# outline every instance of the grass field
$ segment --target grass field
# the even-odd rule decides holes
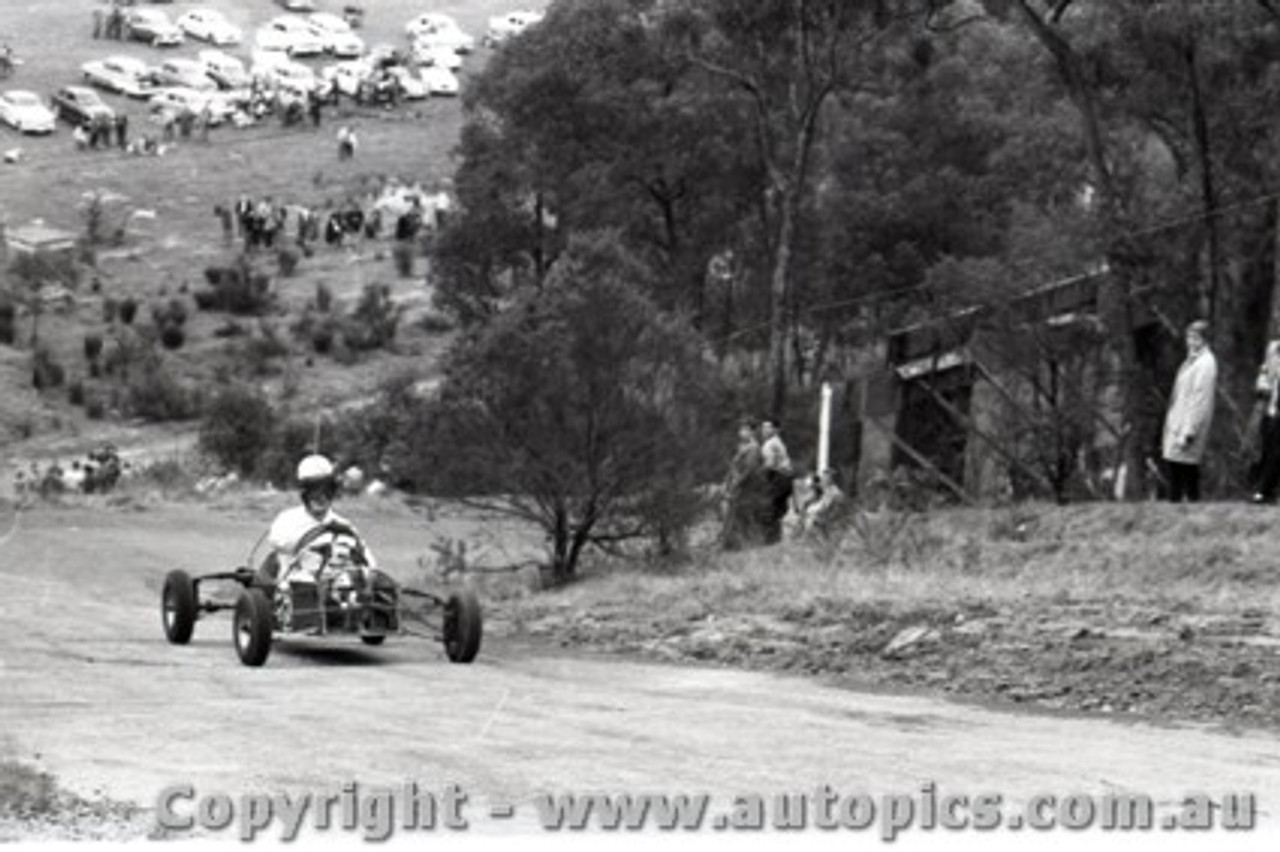
[[[133,297],[143,304],[140,317],[147,317],[148,304],[179,296],[203,283],[203,268],[230,259],[239,249],[225,247],[213,208],[244,194],[317,207],[341,203],[390,177],[438,188],[451,176],[462,113],[458,99],[437,98],[405,104],[395,110],[346,106],[326,114],[322,128],[283,128],[277,123],[242,129],[215,127],[207,144],[182,140],[162,157],[133,157],[118,151],[77,151],[65,124],[51,137],[21,137],[8,128],[0,129],[0,150],[22,149],[20,163],[0,165],[0,221],[12,228],[37,219],[79,234],[84,229],[83,206],[94,192],[106,199],[107,224],[127,227],[124,245],[100,252],[95,275],[103,282],[101,295],[82,287],[73,309],[41,319],[41,338],[67,366],[70,381],[84,371],[82,343],[85,333],[103,331],[103,299]],[[302,405],[357,398],[383,376],[406,365],[430,365],[444,344],[439,336],[416,331],[411,320],[429,305],[429,279],[421,262],[413,279],[397,279],[385,241],[337,250],[321,247],[313,258],[303,258],[295,277],[276,280],[283,308],[293,312],[314,295],[317,283],[328,285],[342,310],[369,282],[391,283],[396,299],[410,308],[395,354],[380,354],[346,366],[296,357],[267,385],[291,382]],[[158,49],[136,43],[92,39],[91,2],[37,3],[0,0],[0,40],[11,44],[22,65],[0,88],[29,89],[46,96],[61,85],[79,81],[81,63],[115,53],[138,56],[154,64],[171,55],[194,56],[203,45],[191,41],[179,48]],[[0,422],[18,434],[38,433],[29,445],[34,455],[52,439],[97,430],[55,393],[38,400],[28,389],[27,352],[0,349]],[[504,0],[452,3],[400,0],[368,2],[362,35],[368,44],[405,44],[403,24],[424,10],[451,13],[477,38],[485,31],[487,18],[512,7]],[[187,346],[167,358],[177,374],[191,381],[207,382],[221,342],[211,336],[224,317],[197,314],[192,306]],[[248,60],[254,28],[283,10],[270,0],[180,0],[161,6],[172,18],[195,6],[218,8],[246,31],[246,43],[233,52]],[[148,129],[145,104],[116,95],[103,95],[115,108],[130,115],[131,136]],[[360,136],[360,149],[354,160],[339,162],[334,135],[340,123],[351,124]],[[483,47],[465,59],[462,80],[483,65],[489,51]],[[321,0],[320,8],[340,12],[340,0]],[[290,320],[284,314],[275,320],[283,332]]]

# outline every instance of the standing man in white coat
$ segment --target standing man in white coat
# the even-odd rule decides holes
[[[1200,500],[1200,466],[1208,440],[1214,412],[1217,372],[1216,358],[1208,347],[1209,326],[1207,322],[1199,320],[1189,324],[1186,333],[1187,356],[1177,374],[1164,426],[1162,451],[1169,473],[1169,498],[1173,502]]]

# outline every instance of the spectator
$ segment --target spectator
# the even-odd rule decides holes
[[[829,534],[846,501],[845,496],[837,484],[834,469],[828,468],[814,477],[812,495],[802,512],[802,529],[807,534],[825,536]]]
[[[1200,484],[1199,469],[1209,437],[1214,411],[1217,371],[1216,359],[1208,345],[1209,323],[1199,320],[1188,325],[1186,333],[1187,356],[1177,374],[1163,430],[1162,453],[1168,467],[1170,487],[1169,498],[1172,502],[1197,502],[1200,498]]]
[[[754,424],[744,421],[739,427],[737,445],[724,486],[725,518],[722,534],[722,544],[725,550],[734,550],[761,543],[772,510],[767,481],[764,474],[763,459]]]
[[[1265,357],[1259,371],[1255,386],[1255,392],[1258,398],[1262,416],[1257,432],[1258,466],[1252,503],[1274,503],[1280,481],[1280,408],[1280,338],[1268,344]]]
[[[768,526],[766,530],[766,543],[775,543],[781,540],[782,522],[787,513],[792,492],[792,466],[776,421],[766,418],[761,425],[761,434],[763,441],[761,449],[763,465],[769,486],[771,509]]]
[[[358,145],[358,141],[354,130],[348,126],[344,125],[339,130],[337,135],[338,145],[338,156],[340,160],[345,160],[353,158],[356,152]]]
[[[117,145],[122,150],[127,150],[128,146],[128,119],[126,115],[122,113],[115,118],[115,132]]]
[[[90,143],[90,135],[84,125],[77,125],[73,130],[72,134],[77,150],[82,151],[88,148]]]

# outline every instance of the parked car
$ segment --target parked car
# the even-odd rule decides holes
[[[216,45],[236,45],[243,39],[243,31],[238,27],[230,23],[219,11],[206,8],[195,8],[178,17],[175,23],[188,37]]]
[[[23,90],[11,90],[0,94],[0,121],[23,133],[40,134],[53,133],[55,129],[56,116],[34,92]]]
[[[159,10],[142,8],[129,11],[125,17],[125,30],[129,39],[145,42],[157,47],[178,46],[184,42],[183,32],[168,17],[164,12]]]
[[[398,84],[401,96],[407,100],[417,100],[427,98],[431,93],[430,87],[421,77],[408,67],[401,65],[387,67],[383,73],[389,76]]]
[[[459,94],[460,85],[457,76],[447,69],[439,66],[425,66],[420,69],[421,80],[432,95],[441,96],[455,96]]]
[[[450,48],[431,45],[425,42],[414,42],[410,51],[410,56],[415,63],[421,65],[442,67],[452,71],[457,71],[462,67],[463,59],[457,52]]]
[[[270,51],[260,51],[255,53],[255,60],[250,72],[252,77],[263,80],[270,88],[286,88],[293,92],[299,92],[303,95],[317,87],[319,81],[315,73],[310,67],[283,57],[279,53]]]
[[[173,58],[162,62],[153,72],[153,78],[160,87],[181,87],[199,90],[214,90],[220,87],[208,74],[205,65],[201,61],[187,58]]]
[[[116,112],[103,101],[96,91],[85,86],[69,85],[59,89],[50,98],[51,107],[58,116],[74,126],[83,126],[92,124],[95,120],[106,119],[114,121]]]
[[[521,33],[530,27],[540,22],[544,16],[543,12],[531,10],[516,10],[504,14],[490,17],[485,42],[492,46],[497,46],[512,37]]]
[[[324,53],[325,44],[312,30],[304,19],[285,16],[279,16],[258,29],[255,36],[256,45],[260,50],[282,51],[291,56],[312,56]]]
[[[314,0],[277,0],[278,5],[291,12],[310,12],[315,11],[316,7]]]
[[[111,92],[121,93],[134,98],[144,99],[153,94],[156,88],[150,67],[140,60],[133,57],[119,55],[84,63],[81,68],[84,79],[90,84]]]
[[[342,94],[353,98],[360,90],[362,84],[370,74],[370,66],[365,60],[348,60],[324,67],[321,72],[321,78],[329,85],[333,86]]]
[[[326,52],[341,58],[357,58],[364,52],[365,46],[364,41],[353,32],[349,24],[340,16],[324,12],[317,12],[308,16],[307,21],[312,31],[324,44]]]
[[[222,94],[215,91],[190,89],[185,87],[170,87],[158,90],[149,100],[150,110],[154,115],[168,112],[179,114],[187,112],[197,116],[203,114],[207,106],[210,125],[218,125],[225,121],[235,110],[234,104]]]
[[[413,42],[435,47],[441,47],[451,49],[458,53],[469,53],[475,48],[475,38],[463,30],[452,17],[442,13],[428,13],[418,15],[406,24],[406,33]]]
[[[222,51],[213,49],[207,49],[198,52],[198,59],[203,65],[205,73],[223,90],[237,90],[250,87],[252,79],[241,60]]]

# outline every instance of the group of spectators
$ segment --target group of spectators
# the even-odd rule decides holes
[[[830,533],[845,504],[845,498],[836,481],[836,472],[829,468],[797,478],[776,420],[764,419],[758,424],[747,420],[739,426],[737,446],[724,487],[724,521],[721,540],[725,549],[732,550],[782,541],[785,527],[794,536],[824,536]]]
[[[99,115],[85,124],[78,125],[73,131],[73,138],[78,150],[107,150],[117,146],[120,150],[128,150],[129,145],[128,132],[128,116],[119,113],[114,118],[107,115]]]
[[[95,5],[92,12],[93,22],[93,39],[105,38],[115,40],[123,40],[127,38],[124,13],[122,7],[135,5],[133,0],[110,0],[110,4],[101,4]]]
[[[128,471],[129,464],[122,462],[115,447],[110,444],[106,444],[81,458],[73,459],[65,468],[60,461],[54,461],[43,467],[35,462],[29,463],[26,468],[16,471],[14,475],[14,491],[17,496],[35,496],[48,497],[66,493],[100,494],[110,492]]]
[[[244,193],[231,205],[216,205],[213,212],[220,220],[225,244],[230,247],[237,238],[243,241],[244,251],[251,253],[261,248],[271,250],[290,238],[299,248],[323,240],[327,245],[339,247],[354,239],[377,240],[389,232],[396,241],[409,242],[417,240],[424,230],[435,228],[449,206],[448,196],[442,193],[428,194],[420,188],[388,183],[377,192],[362,197],[350,196],[340,202],[328,198],[319,209],[296,203],[278,202],[269,195],[256,201]]]

